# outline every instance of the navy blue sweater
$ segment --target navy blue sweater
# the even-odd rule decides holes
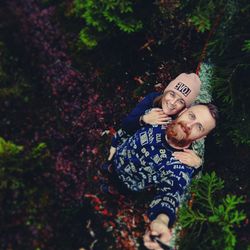
[[[170,226],[174,223],[176,215],[176,210],[179,205],[181,198],[188,186],[195,170],[181,163],[172,156],[172,152],[177,150],[167,144],[165,137],[165,126],[156,125],[154,126],[146,126],[141,128],[136,133],[121,144],[117,148],[116,154],[114,156],[114,166],[119,178],[130,190],[139,191],[152,187],[156,189],[157,194],[149,206],[149,217],[152,221],[161,213],[167,214],[170,220],[169,225]]]
[[[152,92],[143,98],[143,100],[139,102],[133,110],[122,120],[121,129],[119,129],[113,137],[111,143],[112,146],[116,148],[117,146],[123,142],[138,130],[141,126],[139,122],[140,116],[144,115],[146,111],[152,109],[153,107],[153,103],[155,98],[161,95],[161,93],[157,92]]]

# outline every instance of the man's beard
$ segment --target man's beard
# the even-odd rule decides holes
[[[189,139],[188,138],[190,134],[190,130],[186,127],[185,123],[181,122],[173,121],[173,122],[169,124],[166,130],[166,134],[169,142],[175,146],[183,148],[189,145],[192,141]]]

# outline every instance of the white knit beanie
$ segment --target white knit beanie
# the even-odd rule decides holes
[[[188,107],[193,103],[195,99],[198,95],[200,90],[201,83],[200,79],[197,74],[193,73],[188,74],[184,73],[179,74],[174,80],[169,83],[169,85],[165,88],[164,92],[171,91],[173,91],[182,97],[185,102],[186,106],[187,107]]]

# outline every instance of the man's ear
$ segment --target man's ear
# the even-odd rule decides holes
[[[184,108],[178,115],[178,117],[184,113],[188,108]]]

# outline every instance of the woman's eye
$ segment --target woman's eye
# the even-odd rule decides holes
[[[185,105],[185,104],[184,100],[179,100],[179,102],[181,105]]]
[[[175,93],[171,91],[170,93],[169,91],[170,96],[173,97],[175,96]]]

